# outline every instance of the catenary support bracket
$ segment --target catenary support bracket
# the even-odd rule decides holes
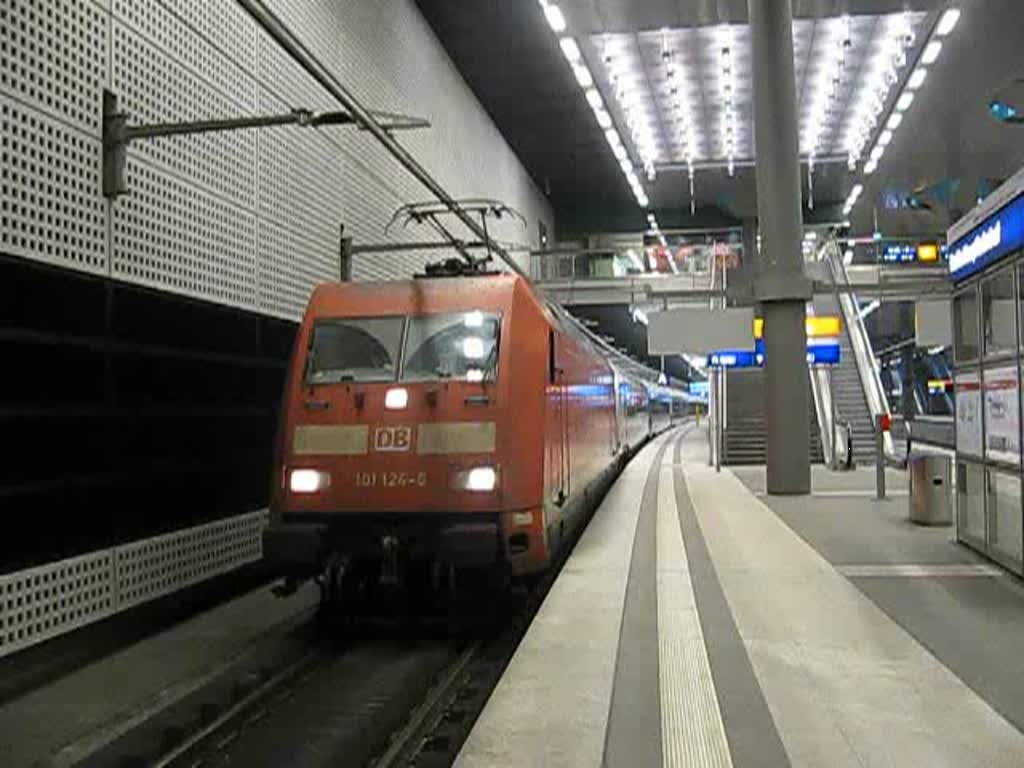
[[[103,96],[103,195],[112,199],[128,192],[125,172],[128,146],[134,140],[291,125],[316,128],[324,126],[355,125],[361,129],[366,128],[349,112],[315,112],[305,109],[296,109],[284,114],[251,116],[186,122],[143,125],[129,125],[127,113],[120,111],[117,95],[105,89]],[[385,131],[425,128],[431,126],[428,120],[387,112],[371,112]]]

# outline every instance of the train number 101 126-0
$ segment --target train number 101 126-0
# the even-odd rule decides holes
[[[427,487],[427,472],[414,473],[408,472],[356,472],[355,477],[355,486],[360,487]]]

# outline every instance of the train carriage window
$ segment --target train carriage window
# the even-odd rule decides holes
[[[402,380],[409,381],[460,378],[470,381],[482,381],[494,378],[497,367],[501,319],[500,314],[476,311],[419,316],[410,318],[405,350]]]
[[[307,363],[306,378],[308,384],[329,384],[350,381],[394,381],[397,375],[399,350],[405,321],[403,317],[333,319],[318,321],[314,327]]]

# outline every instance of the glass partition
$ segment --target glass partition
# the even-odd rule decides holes
[[[1021,481],[1019,476],[998,470],[988,469],[988,492],[987,505],[989,553],[1018,572],[1021,570],[1024,529],[1022,525]]]
[[[1018,314],[1015,301],[1014,270],[1004,269],[982,283],[982,325],[985,357],[990,357],[1014,352],[1017,347],[1017,338],[1016,319]]]
[[[979,339],[977,289],[972,287],[955,296],[953,304],[954,312],[954,348],[956,362],[961,363],[967,361],[977,360],[979,356]]]
[[[1018,299],[1017,303],[1018,311],[1018,328],[1024,328],[1024,301],[1021,300],[1024,295],[1024,265],[1019,264],[1016,268],[1018,291],[1017,295]],[[1018,343],[1024,348],[1024,334],[1018,332]]]
[[[956,483],[958,524],[957,529],[959,538],[982,550],[986,550],[985,483],[985,468],[978,464],[958,461]]]

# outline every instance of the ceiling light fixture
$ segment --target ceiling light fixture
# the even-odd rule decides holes
[[[728,175],[732,177],[735,171],[736,143],[736,116],[734,96],[734,66],[733,49],[735,42],[732,28],[728,25],[723,25],[718,30],[718,39],[720,47],[719,65],[720,69],[719,77],[720,95],[722,100],[721,121],[721,142],[722,156],[726,158]]]
[[[547,3],[541,2],[547,22],[553,31],[557,34],[564,32],[566,28],[566,22],[563,14],[558,6],[552,3]]]
[[[899,80],[899,73],[907,64],[907,51],[916,40],[911,14],[900,14],[889,17],[883,33],[877,56],[865,65],[866,75],[862,78],[861,94],[853,113],[854,117],[847,135],[846,145],[851,168],[855,167],[876,128],[883,113],[891,90]]]
[[[585,65],[579,64],[572,67],[577,81],[581,88],[585,90],[594,87],[594,82],[592,76],[588,68]]]
[[[582,58],[580,50],[575,40],[570,37],[563,37],[558,41],[563,54],[570,64],[574,66],[582,64]]]
[[[603,131],[607,141],[626,178],[638,204],[645,208],[648,204],[648,198],[636,175],[633,164],[600,94],[596,87],[593,75],[583,58],[579,45],[573,37],[561,34],[567,30],[565,17],[557,5],[546,0],[538,0],[547,22],[558,37],[559,46],[573,73],[598,124]],[[654,167],[653,156],[645,163],[649,168],[649,174],[653,174]]]
[[[808,159],[808,181],[811,192],[809,204],[813,209],[813,185],[815,165],[818,157],[826,147],[825,139],[832,135],[839,97],[847,81],[846,74],[847,58],[852,47],[849,16],[843,16],[833,21],[819,23],[825,28],[816,38],[809,56],[817,60],[817,78],[807,83],[806,91],[810,94],[807,98],[804,121],[801,132],[801,149]],[[851,166],[856,162],[852,156],[847,159]]]
[[[960,11],[954,7],[945,12],[933,31],[932,38],[922,50],[918,65],[907,80],[893,107],[893,111],[885,123],[885,127],[878,135],[863,170],[865,175],[873,174],[891,141],[895,131],[902,123],[904,114],[912,105],[917,91],[921,89],[927,77],[929,65],[936,62],[944,46],[938,38],[949,34],[959,19]],[[863,141],[873,132],[869,130],[860,132],[862,137],[857,142]],[[847,200],[847,207],[852,209],[856,202],[856,197]]]
[[[849,194],[843,209],[844,216],[848,216],[864,190],[863,184],[859,183],[854,185]]]
[[[942,48],[942,42],[939,40],[933,40],[925,48],[920,61],[925,65],[931,65],[937,60]]]
[[[950,8],[943,14],[935,31],[935,35],[939,37],[944,37],[950,33],[956,27],[961,15],[961,11],[957,8]]]

